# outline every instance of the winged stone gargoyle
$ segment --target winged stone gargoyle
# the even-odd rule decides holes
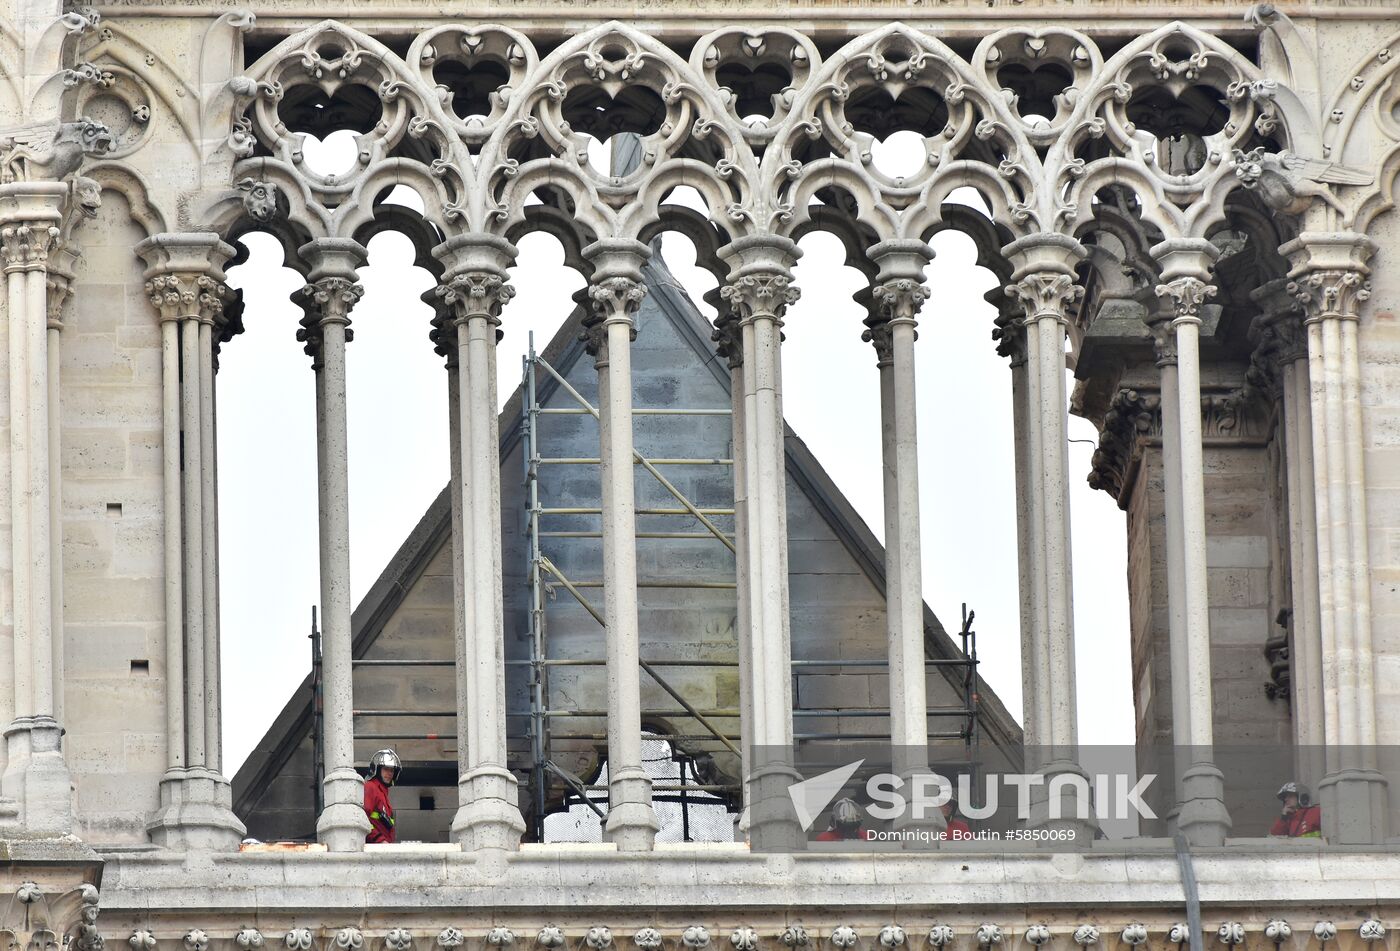
[[[1236,150],[1233,157],[1235,174],[1245,188],[1255,191],[1267,206],[1277,211],[1290,214],[1302,214],[1317,198],[1345,214],[1346,210],[1332,194],[1327,185],[1368,185],[1374,183],[1374,175],[1366,171],[1327,161],[1308,159],[1288,151],[1273,153],[1257,148],[1248,152]]]
[[[70,122],[53,121],[0,132],[0,184],[41,180],[60,181],[76,171],[86,155],[104,155],[116,146],[115,137],[104,124],[84,117]]]

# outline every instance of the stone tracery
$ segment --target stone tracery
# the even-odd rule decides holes
[[[276,232],[306,273],[304,342],[315,362],[330,456],[343,461],[343,359],[366,236],[389,218],[383,195],[398,184],[419,194],[438,271],[439,343],[463,377],[456,390],[458,569],[475,589],[493,585],[500,527],[478,516],[500,491],[485,471],[463,473],[495,444],[494,378],[495,324],[508,319],[514,242],[533,229],[564,235],[598,318],[589,339],[601,373],[627,375],[625,358],[650,238],[672,226],[696,237],[721,285],[723,343],[736,381],[736,480],[742,480],[750,526],[741,556],[758,637],[749,644],[756,741],[780,746],[793,733],[784,678],[785,575],[780,333],[785,308],[796,300],[794,241],[812,230],[836,230],[869,279],[870,328],[889,393],[887,525],[892,561],[910,577],[902,589],[890,568],[891,644],[903,646],[902,703],[922,710],[922,596],[918,588],[917,493],[912,414],[914,321],[930,295],[921,278],[937,230],[970,227],[997,249],[1006,291],[1002,342],[1013,355],[1023,484],[1036,486],[1023,513],[1027,649],[1041,675],[1028,693],[1027,737],[1045,748],[1074,745],[1063,366],[1065,341],[1081,353],[1086,273],[1107,262],[1137,267],[1135,293],[1154,288],[1164,364],[1161,397],[1126,390],[1112,400],[1097,475],[1120,487],[1141,436],[1172,431],[1182,471],[1201,469],[1197,329],[1216,275],[1216,244],[1243,191],[1307,228],[1288,246],[1290,290],[1304,310],[1327,421],[1312,420],[1314,441],[1330,469],[1316,503],[1346,506],[1362,528],[1318,544],[1332,560],[1321,639],[1363,658],[1369,650],[1369,607],[1347,596],[1368,554],[1357,470],[1356,323],[1367,294],[1365,225],[1390,205],[1400,156],[1394,57],[1371,53],[1320,116],[1309,113],[1305,96],[1215,35],[1175,22],[1113,49],[1070,27],[1010,27],[983,38],[969,58],[927,31],[894,22],[835,46],[784,27],[725,27],[696,40],[688,54],[621,22],[603,23],[548,50],[507,25],[438,24],[395,46],[330,20],[283,40],[219,86],[224,108],[192,143],[197,160],[227,177],[190,195],[190,207],[148,194],[150,291],[168,345],[166,438],[185,429],[184,456],[166,458],[167,493],[187,534],[213,516],[211,488],[182,480],[213,444],[189,445],[190,431],[212,439],[213,342],[232,303],[220,278],[234,239],[254,227]],[[87,47],[53,86],[66,121],[2,136],[6,272],[61,275],[50,241],[76,212],[53,192],[42,216],[20,205],[27,184],[61,180],[112,148],[90,171],[106,188],[141,193],[139,155],[172,97],[117,61],[123,34],[93,34],[119,17],[70,13],[62,26]],[[507,847],[518,832],[500,725],[487,717],[460,717],[473,761],[464,766],[461,841],[475,847]],[[168,555],[187,592],[167,650],[218,650],[213,609],[187,596],[215,576],[195,541]],[[184,730],[170,769],[218,768],[218,755],[194,740],[217,736],[217,703],[193,682],[167,700]],[[465,636],[482,696],[501,690],[501,674],[489,668],[501,607],[485,598]],[[328,654],[347,662],[348,596],[330,597],[349,569],[343,550],[324,553]],[[311,170],[301,140],[344,129],[356,134],[355,164],[333,175]],[[901,178],[880,169],[874,143],[907,130],[922,138],[920,169]],[[1194,586],[1180,597],[1197,609],[1182,629],[1203,637],[1204,549],[1188,538],[1180,570]],[[617,175],[594,167],[588,145],[621,134],[638,136],[638,163]],[[1347,141],[1366,106],[1390,146],[1368,167],[1352,166]],[[348,694],[336,700],[340,791],[326,800],[347,815],[356,795],[347,762]],[[1101,239],[1111,202],[1127,208],[1142,234],[1116,258]],[[343,472],[326,463],[322,531],[343,541]],[[1356,677],[1333,739],[1359,736],[1370,687]],[[632,828],[647,828],[648,793],[619,769],[617,805],[638,806]],[[102,96],[122,103],[134,125],[119,133],[86,116]],[[957,188],[975,188],[992,212],[980,222],[948,201]],[[202,261],[166,261],[180,234],[201,235]],[[679,186],[699,192],[708,216],[666,203]],[[600,399],[606,441],[631,406]],[[334,848],[353,849],[356,824],[348,818],[325,835]],[[601,454],[626,470],[631,442],[615,439]],[[1189,500],[1176,517],[1190,531],[1204,519]],[[633,529],[625,515],[609,523],[604,545]],[[1296,381],[1281,384],[1295,408],[1311,398]],[[624,690],[614,731],[637,717]],[[612,590],[625,588],[626,565],[610,559]],[[895,735],[918,746],[918,731],[896,720]],[[609,622],[610,634],[626,628],[626,602]],[[216,684],[216,666],[190,678]],[[205,794],[217,814],[219,780]]]

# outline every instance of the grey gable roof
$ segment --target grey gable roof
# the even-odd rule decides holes
[[[448,488],[444,487],[386,566],[352,615],[353,657],[362,658],[438,550],[450,537],[450,502]],[[786,473],[804,492],[878,591],[885,591],[884,548],[799,436],[785,424]],[[251,807],[250,794],[264,787],[282,768],[312,726],[311,679],[309,672],[232,780],[235,813]],[[709,337],[713,329],[657,255],[643,268],[649,295],[727,392],[731,383],[727,366],[716,353]],[[1021,728],[980,675],[975,686],[983,733],[993,744],[1017,757],[1023,740]],[[562,373],[584,354],[581,338],[584,310],[576,307],[540,354]],[[926,653],[932,659],[960,658],[961,650],[926,603],[924,615]],[[519,440],[524,389],[518,386],[499,414],[501,456],[506,456]],[[543,376],[537,381],[538,398],[545,400],[557,387],[556,381]],[[963,672],[954,666],[933,668],[955,685]]]

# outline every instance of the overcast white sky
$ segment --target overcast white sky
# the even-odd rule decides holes
[[[310,361],[293,338],[301,312],[288,299],[302,280],[281,264],[281,248],[267,235],[246,237],[251,259],[230,272],[230,283],[245,290],[247,332],[223,349],[218,383],[224,770],[231,778],[308,670],[310,611],[318,596],[314,402]],[[962,602],[976,610],[981,672],[1013,715],[1020,716],[1021,692],[1010,372],[990,338],[994,309],[982,299],[995,277],[977,266],[971,240],[946,232],[935,241],[936,258],[925,273],[934,293],[921,314],[917,355],[924,594],[949,632],[957,630]],[[432,284],[428,273],[414,268],[408,239],[388,233],[370,243],[370,264],[359,272],[366,294],[353,311],[354,340],[348,349],[352,597],[357,604],[448,479],[446,375],[427,338],[431,313],[418,296]],[[795,273],[803,297],[786,315],[783,367],[785,415],[878,537],[883,536],[878,383],[872,347],[860,340],[863,313],[850,298],[863,284],[832,237],[811,235]],[[1133,740],[1124,518],[1111,498],[1084,483],[1097,434],[1089,422],[1070,416],[1071,495],[1080,740],[1092,744],[1131,744]],[[524,239],[512,282],[519,293],[503,314],[499,392],[503,404],[517,385],[530,331],[542,348],[569,313],[582,276],[563,267],[560,247],[541,235]],[[662,245],[667,263],[707,316],[714,315],[699,299],[714,281],[694,265],[694,250],[685,239],[670,235]],[[921,158],[908,142],[890,141],[874,158],[892,173]],[[330,171],[354,153],[329,141],[325,157],[308,142],[308,161]]]

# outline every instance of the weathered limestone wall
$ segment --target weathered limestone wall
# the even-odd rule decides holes
[[[1392,210],[1379,217],[1368,233],[1381,246],[1371,264],[1372,298],[1362,305],[1358,338],[1361,363],[1360,392],[1370,538],[1373,664],[1368,672],[1375,685],[1377,741],[1389,750],[1400,745],[1400,719],[1388,714],[1400,705],[1400,271],[1395,264],[1400,252],[1400,216]],[[1390,775],[1390,829],[1400,829],[1400,776]]]
[[[1271,671],[1263,649],[1283,605],[1271,581],[1273,571],[1287,571],[1287,565],[1274,560],[1278,506],[1276,465],[1268,445],[1267,421],[1240,419],[1237,434],[1206,436],[1205,483],[1215,739],[1229,782],[1229,806],[1237,835],[1262,835],[1275,814],[1273,773],[1250,780],[1230,771],[1228,752],[1272,747],[1281,751],[1280,774],[1291,770],[1292,726],[1287,699],[1269,699],[1264,690]],[[1172,688],[1166,560],[1166,525],[1161,440],[1155,433],[1146,442],[1135,474],[1120,500],[1128,514],[1128,564],[1135,703],[1139,744],[1158,745],[1172,742]],[[1144,394],[1156,390],[1145,383],[1135,388]]]
[[[166,764],[163,574],[161,387],[159,324],[143,289],[142,266],[130,248],[144,236],[120,195],[108,192],[97,218],[85,223],[75,294],[70,298],[61,335],[66,672],[64,695],[66,750],[76,788],[77,834],[93,843],[145,842],[145,822],[158,803],[157,784]]]

